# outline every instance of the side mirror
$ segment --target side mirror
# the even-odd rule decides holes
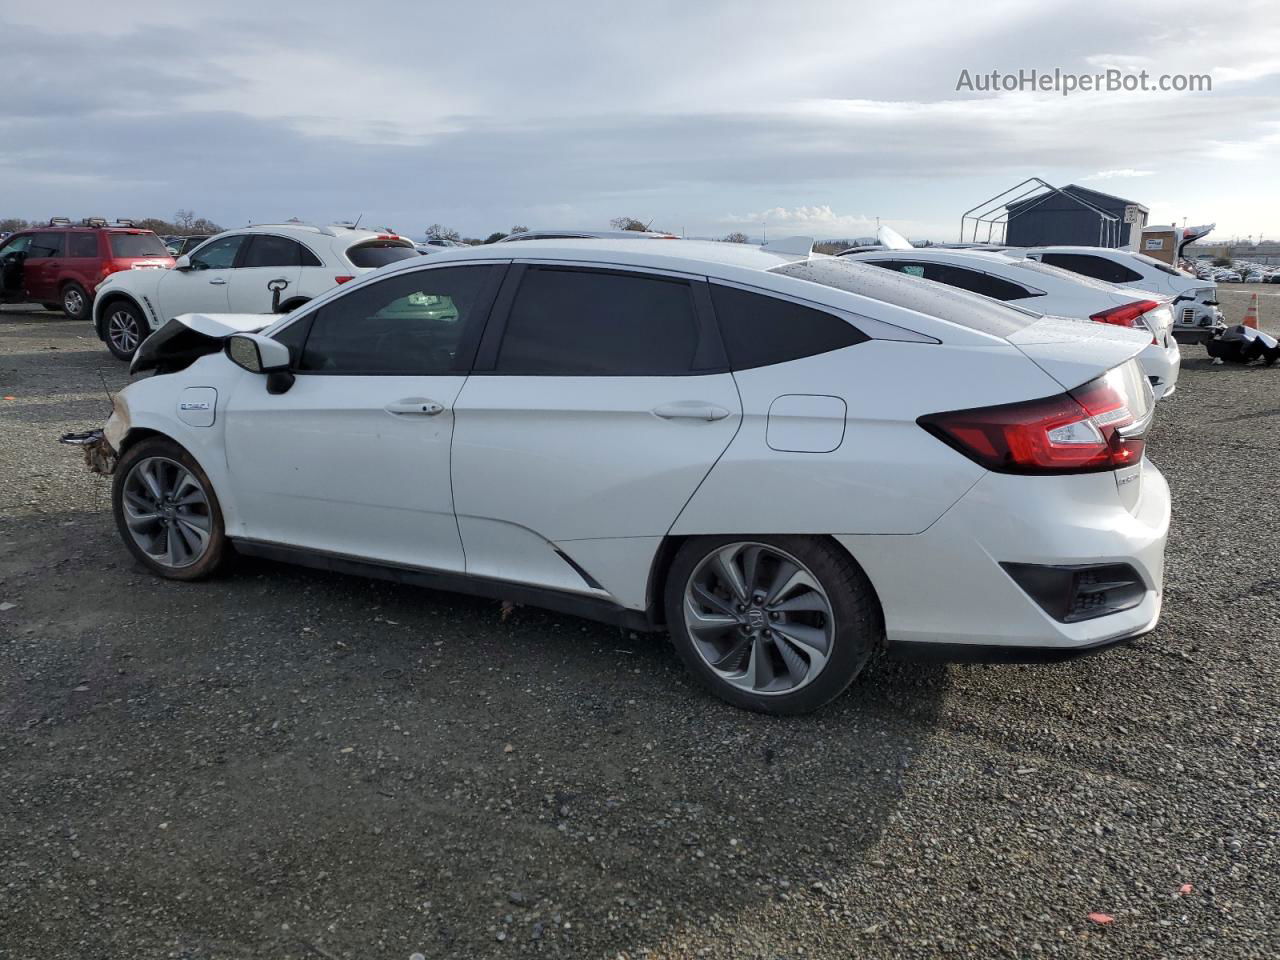
[[[183,255],[176,258],[173,269],[183,271],[193,269],[188,255]]]
[[[289,350],[285,345],[273,339],[256,334],[235,334],[228,338],[226,352],[229,358],[240,367],[254,373],[269,373],[288,369],[290,364]]]

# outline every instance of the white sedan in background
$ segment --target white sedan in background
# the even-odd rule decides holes
[[[1151,339],[1139,358],[1158,398],[1173,394],[1180,369],[1180,352],[1172,331],[1173,319],[1168,296],[1123,288],[1010,254],[976,249],[911,248],[844,253],[840,257],[956,287],[1043,314],[1114,325],[1147,332]]]
[[[783,714],[813,710],[839,695],[883,644],[1084,649],[1149,631],[1159,619],[1170,497],[1164,478],[1144,457],[1144,436],[1156,407],[1137,358],[1150,338],[1143,331],[1032,315],[969,293],[810,253],[811,241],[761,247],[713,242],[584,239],[495,244],[413,258],[324,294],[287,316],[182,316],[145,341],[132,369],[156,373],[126,386],[96,443],[114,464],[113,509],[124,544],[154,574],[183,581],[208,576],[237,552],[531,603],[642,629],[668,629],[688,669],[717,696],[742,707]]]
[[[320,226],[297,223],[256,225],[217,234],[177,260],[173,269],[161,271],[126,271],[112,275],[98,287],[93,310],[95,329],[113,355],[122,360],[130,359],[143,339],[169,319],[185,313],[255,313],[288,312],[327,291],[387,263],[418,256],[411,241],[390,232],[359,229],[343,225]]]

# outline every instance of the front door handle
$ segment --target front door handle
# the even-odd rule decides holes
[[[221,277],[217,277],[209,280],[208,282],[213,285],[225,285],[227,282],[226,278]]]
[[[427,398],[417,397],[410,397],[388,404],[384,409],[390,413],[403,416],[436,416],[443,412],[445,408],[441,403]]]
[[[730,416],[730,410],[714,404],[704,401],[687,400],[674,402],[658,406],[653,409],[653,414],[663,419],[692,419],[706,421],[717,421]]]

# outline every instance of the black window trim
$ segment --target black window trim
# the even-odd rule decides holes
[[[477,323],[466,325],[450,372],[440,374],[373,373],[305,370],[297,369],[291,360],[290,372],[298,376],[342,377],[358,376],[365,377],[415,376],[419,377],[440,376],[466,376],[471,373],[480,341],[492,319],[496,300],[510,270],[510,260],[478,260],[443,262],[423,265],[416,270],[398,271],[387,276],[379,276],[371,283],[350,287],[339,287],[343,294],[311,301],[286,323],[267,334],[271,339],[300,324],[307,325],[299,349],[299,358],[305,350],[315,318],[323,308],[342,299],[347,293],[421,272],[459,267],[489,266],[495,268],[480,295]]]
[[[244,236],[247,242],[243,242],[237,252],[237,256],[230,269],[240,269],[245,268],[245,260],[255,237],[268,236],[292,242],[302,247],[318,260],[320,268],[324,266],[324,258],[319,256],[310,246],[293,237],[268,231],[243,231],[239,235]],[[206,243],[215,238],[210,237],[191,251],[193,253]],[[263,267],[254,269],[287,269],[284,267]],[[316,265],[304,265],[300,265],[314,269]]]
[[[1003,303],[1015,302],[1049,295],[1045,291],[1019,280],[1012,280],[990,270],[985,270],[966,262],[959,263],[951,261],[910,259],[902,257],[877,257],[856,261],[877,265],[892,263],[908,265],[918,264],[922,266],[937,265],[979,274],[1025,290],[1027,295],[1008,301],[991,298]],[[966,291],[981,296],[986,296],[975,291]],[[931,279],[926,276],[917,279]],[[957,286],[956,289],[966,289]]]
[[[597,379],[607,377],[680,376],[705,376],[730,372],[727,354],[715,317],[705,276],[640,266],[579,261],[526,259],[513,261],[492,308],[471,372],[475,376],[547,377]],[[659,374],[605,374],[523,373],[500,371],[496,367],[510,312],[520,285],[527,270],[537,268],[586,273],[599,273],[629,277],[648,277],[688,284],[698,330],[698,346],[694,360],[700,364],[686,372]]]

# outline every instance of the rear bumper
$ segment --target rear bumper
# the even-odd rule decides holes
[[[913,536],[837,536],[863,567],[877,591],[883,607],[887,638],[892,648],[905,649],[917,644],[1072,651],[1104,645],[1141,634],[1155,627],[1161,611],[1165,546],[1171,514],[1168,483],[1150,462],[1144,463],[1141,494],[1132,510],[1123,505],[1111,473],[1055,477],[1022,477],[988,474],[927,531]],[[1137,570],[1148,590],[1133,608],[1090,620],[1066,623],[1051,618],[1000,566],[1001,562],[1044,564],[1128,563]]]
[[[1150,344],[1138,358],[1143,370],[1151,382],[1156,399],[1172,394],[1175,389],[1180,370],[1181,354],[1177,343],[1175,339],[1167,346],[1160,344]]]

